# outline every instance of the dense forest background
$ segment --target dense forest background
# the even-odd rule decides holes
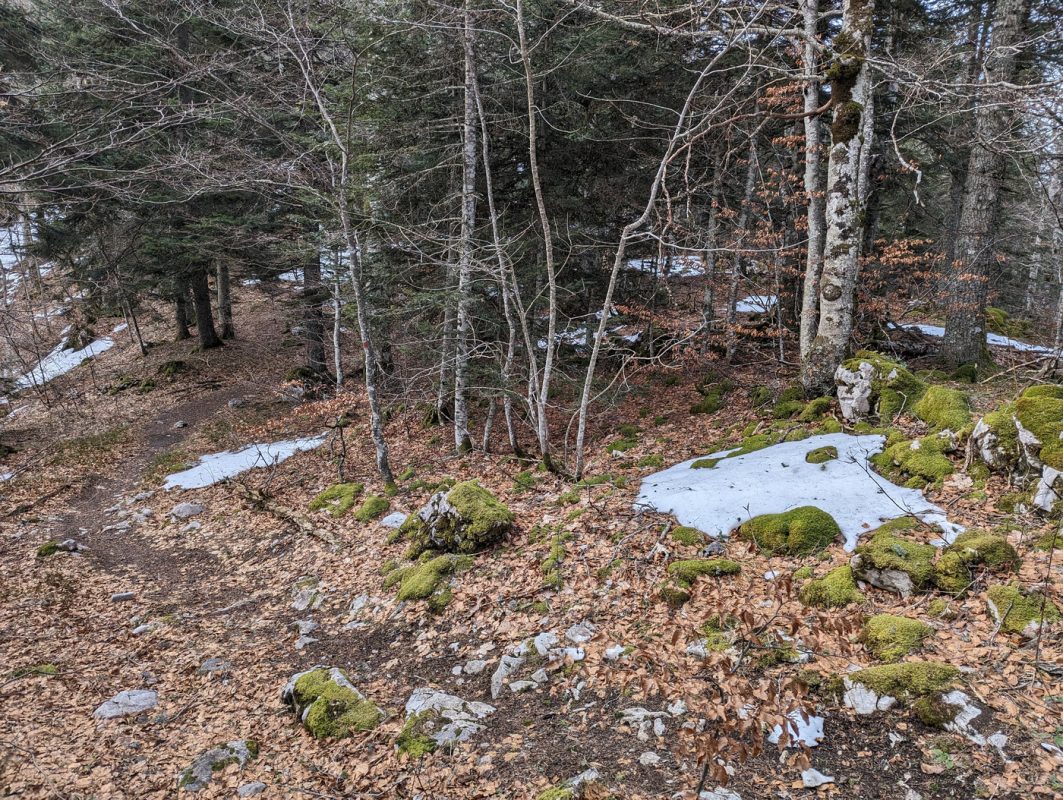
[[[892,337],[894,349],[936,347],[900,326],[914,320],[944,322],[940,359],[948,369],[986,361],[985,331],[1039,337],[1058,348],[1061,335],[1060,13],[1054,3],[1026,0],[847,2],[526,2],[114,2],[48,0],[5,4],[0,18],[3,120],[0,126],[0,193],[12,268],[31,287],[45,264],[78,291],[86,319],[120,310],[136,326],[137,315],[172,308],[175,335],[208,349],[253,332],[233,328],[233,285],[289,279],[301,284],[306,367],[294,378],[322,384],[366,383],[381,473],[391,475],[383,429],[388,403],[421,404],[428,419],[452,423],[455,447],[487,446],[497,416],[514,450],[534,448],[553,469],[582,472],[585,431],[597,400],[620,391],[630,368],[710,358],[733,362],[751,347],[800,367],[809,397],[833,389],[833,372],[848,351]],[[35,361],[41,346],[5,291],[4,358],[13,376]],[[338,344],[349,326],[363,345],[353,353]]]

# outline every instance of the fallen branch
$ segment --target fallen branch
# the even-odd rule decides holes
[[[331,533],[318,527],[306,516],[271,499],[262,491],[238,483],[237,486],[241,495],[256,509],[264,511],[293,526],[305,534],[318,538],[336,548],[340,547],[340,543]]]

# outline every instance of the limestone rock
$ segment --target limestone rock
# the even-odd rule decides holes
[[[474,701],[467,701],[457,696],[426,687],[415,689],[405,705],[405,711],[408,722],[411,718],[417,718],[422,724],[423,733],[429,737],[437,747],[450,747],[457,743],[466,741],[483,729],[481,721],[495,712],[495,707],[485,703]]]
[[[204,512],[205,508],[202,504],[194,502],[183,502],[174,506],[170,511],[170,516],[176,519],[183,520],[200,514]]]
[[[133,716],[154,708],[157,704],[157,692],[150,690],[126,690],[119,693],[99,706],[93,713],[94,718],[105,720],[126,716]]]
[[[835,378],[840,409],[843,416],[847,421],[854,422],[866,419],[871,413],[872,409],[871,400],[873,391],[872,380],[875,374],[875,367],[867,361],[862,361],[853,369],[847,369],[844,365],[840,365],[836,371]]]
[[[210,784],[214,774],[232,764],[236,764],[240,768],[257,755],[258,748],[255,742],[247,740],[235,740],[211,749],[196,758],[189,767],[182,771],[177,780],[178,788],[188,791],[198,791]]]

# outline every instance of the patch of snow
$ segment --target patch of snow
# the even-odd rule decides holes
[[[673,514],[680,524],[694,527],[714,537],[724,536],[744,522],[761,514],[778,513],[810,504],[832,515],[842,531],[846,550],[853,551],[861,534],[878,527],[890,519],[911,515],[942,529],[944,541],[951,542],[964,528],[947,521],[944,510],[928,502],[921,491],[897,486],[871,470],[867,459],[884,448],[885,437],[878,435],[855,436],[839,432],[811,437],[801,441],[785,442],[747,454],[722,458],[734,450],[722,450],[707,457],[722,459],[715,468],[691,469],[696,457],[643,478],[635,506]],[[826,446],[837,447],[838,458],[822,464],[808,464],[804,458],[809,451]]]
[[[165,489],[190,489],[207,487],[254,468],[273,466],[300,452],[317,448],[325,442],[327,435],[323,434],[318,436],[263,444],[252,444],[235,451],[226,451],[202,456],[194,467],[167,476],[164,485]]]
[[[652,274],[656,272],[662,276],[684,277],[701,275],[705,272],[701,256],[687,255],[672,255],[670,259],[659,260],[655,257],[630,259],[626,263],[626,268]]]
[[[0,475],[0,483],[2,483],[11,480],[14,476],[14,472],[2,472]]]
[[[736,313],[768,313],[773,309],[776,303],[777,299],[775,295],[751,295],[736,301]]]
[[[120,333],[128,329],[128,323],[125,322],[117,324],[112,330],[112,333]]]
[[[114,346],[114,341],[106,336],[79,350],[64,350],[65,340],[39,362],[37,366],[16,380],[16,388],[23,389],[42,385],[71,371],[85,361],[98,355],[108,350]]]
[[[801,772],[802,783],[805,788],[817,788],[821,786],[835,782],[834,778],[826,775],[813,768],[808,768]]]
[[[808,747],[816,747],[824,737],[824,717],[811,715],[807,716],[799,710],[787,714],[788,721],[787,726],[791,744],[801,743]],[[782,736],[783,730],[781,725],[775,725],[767,740],[773,744],[778,744]]]
[[[1024,352],[1029,352],[1043,354],[1051,354],[1055,352],[1052,347],[1027,343],[1002,335],[989,332],[986,337],[987,342],[990,346],[999,347],[1005,347]],[[936,325],[923,323],[913,323],[903,325],[904,328],[917,330],[926,335],[937,338],[943,338],[945,334],[945,328]]]

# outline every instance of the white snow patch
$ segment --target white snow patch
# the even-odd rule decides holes
[[[801,710],[787,713],[787,727],[792,746],[800,743],[812,748],[818,745],[824,737],[824,717],[810,715],[806,716]],[[773,744],[777,744],[782,736],[783,730],[781,725],[775,725],[767,740]]]
[[[879,435],[852,436],[841,432],[810,437],[801,441],[781,443],[755,452],[722,459],[715,468],[692,469],[694,458],[643,478],[635,506],[673,514],[682,525],[692,526],[714,537],[726,535],[740,524],[760,514],[779,513],[801,506],[815,506],[832,515],[841,529],[847,550],[854,550],[859,536],[894,518],[911,515],[942,529],[944,542],[951,542],[964,528],[947,521],[944,510],[928,502],[921,491],[897,486],[871,470],[867,459],[884,448],[884,437]],[[804,458],[809,451],[826,446],[837,447],[838,458],[822,464],[808,464]],[[709,458],[721,458],[734,450],[712,453]]]
[[[39,362],[32,370],[16,380],[16,387],[22,389],[41,385],[48,382],[69,372],[86,360],[94,357],[114,346],[113,340],[107,337],[103,337],[78,350],[64,350],[65,340]]]
[[[112,333],[120,333],[128,329],[129,325],[125,321],[117,325],[112,329]]]
[[[1052,347],[1027,343],[1013,338],[990,332],[986,337],[987,342],[990,346],[1001,347],[1006,347],[1020,351],[1044,354],[1051,354],[1055,352]],[[946,330],[940,326],[922,323],[904,324],[905,328],[918,330],[926,335],[938,338],[943,338]]]
[[[685,255],[672,255],[670,259],[659,260],[655,258],[641,258],[631,259],[626,262],[626,268],[652,274],[656,271],[661,276],[683,277],[700,275],[704,273],[703,259],[699,256]]]
[[[776,295],[752,295],[736,301],[736,313],[769,313],[775,305],[777,300]]]
[[[164,488],[168,490],[175,488],[189,489],[206,487],[254,468],[267,467],[279,463],[300,452],[317,448],[325,442],[327,434],[314,437],[261,444],[252,444],[235,451],[225,451],[201,457],[196,465],[186,470],[169,475],[165,480]]]

